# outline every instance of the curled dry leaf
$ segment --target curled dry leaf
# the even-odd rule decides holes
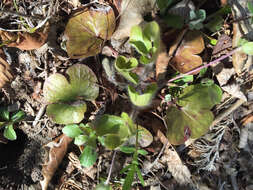
[[[0,88],[2,88],[6,83],[11,81],[13,77],[11,73],[11,70],[9,65],[5,60],[5,56],[1,48],[0,51]]]
[[[165,147],[164,153],[160,160],[161,160],[161,162],[166,164],[168,168],[172,175],[179,184],[187,184],[191,183],[191,174],[189,170],[186,165],[183,164],[178,154],[171,144],[168,141],[164,134],[159,130],[157,131],[157,135],[160,140],[163,144],[166,144],[166,149]]]
[[[202,36],[200,32],[196,31],[190,31],[188,32],[187,32],[182,41],[175,54],[175,55],[172,60],[171,63],[174,68],[181,73],[185,73],[194,69],[202,65],[202,58],[198,55],[196,54],[200,54],[204,49],[204,41]]]
[[[15,47],[20,49],[21,50],[32,50],[40,48],[41,46],[45,44],[48,36],[48,31],[49,27],[47,25],[43,31],[37,31],[33,33],[24,32],[22,33],[20,32],[16,34],[10,32],[4,31],[0,31],[0,36],[4,42],[8,47]]]
[[[58,137],[53,141],[48,143],[45,147],[49,148],[48,156],[47,160],[43,166],[42,169],[42,173],[44,178],[42,182],[41,180],[40,182],[42,189],[42,190],[46,190],[48,186],[49,183],[58,167],[61,162],[67,151],[68,146],[72,140],[73,139],[63,134],[62,135]]]
[[[90,6],[85,8],[77,12],[70,18],[65,30],[65,35],[67,39],[66,48],[68,54],[70,58],[84,58],[98,54],[102,49],[103,43],[111,37],[115,29],[116,24],[115,19],[114,11],[110,6],[98,3],[94,3]]]

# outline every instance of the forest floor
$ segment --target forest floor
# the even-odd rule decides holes
[[[78,63],[87,66],[93,71],[97,78],[99,89],[98,97],[92,101],[86,102],[87,108],[82,123],[87,123],[104,114],[119,115],[124,112],[135,115],[133,120],[150,131],[153,137],[152,143],[148,146],[143,148],[149,154],[139,156],[139,165],[144,181],[144,186],[135,178],[131,189],[170,190],[188,189],[211,190],[253,190],[253,93],[252,89],[253,69],[253,56],[238,52],[212,65],[202,72],[194,72],[190,80],[185,79],[184,87],[197,84],[204,78],[212,79],[223,91],[222,101],[211,109],[214,116],[214,120],[207,133],[197,139],[186,138],[184,143],[176,144],[168,141],[166,137],[167,132],[166,111],[170,105],[170,101],[165,100],[170,88],[178,84],[169,80],[181,73],[186,73],[230,53],[235,47],[234,43],[246,33],[250,33],[253,23],[249,24],[250,17],[244,15],[249,12],[247,5],[239,0],[225,1],[198,0],[188,1],[183,1],[183,7],[195,5],[196,9],[206,10],[206,19],[200,22],[205,26],[198,30],[193,30],[201,33],[200,41],[204,41],[204,46],[200,52],[194,48],[200,44],[183,41],[189,29],[187,24],[181,29],[174,29],[166,24],[158,14],[162,12],[155,5],[149,10],[148,5],[155,1],[149,0],[133,4],[131,0],[122,0],[106,1],[108,5],[113,4],[117,9],[115,34],[109,39],[103,41],[103,49],[94,56],[90,56],[83,58],[76,58],[64,49],[62,44],[65,28],[74,11],[89,6],[89,2],[84,0],[54,0],[50,1],[2,0],[0,4],[0,63],[1,107],[8,110],[11,115],[21,110],[27,114],[23,120],[14,124],[14,128],[17,136],[17,140],[8,140],[4,135],[4,127],[0,128],[0,190],[33,190],[42,189],[75,190],[92,189],[111,174],[109,183],[113,189],[122,189],[122,184],[127,175],[119,172],[132,161],[132,155],[124,153],[118,150],[112,151],[98,143],[96,150],[98,156],[95,163],[90,167],[86,168],[81,165],[79,159],[82,148],[75,145],[72,140],[64,135],[62,131],[64,125],[55,123],[46,113],[47,105],[43,87],[45,82],[52,74],[59,73],[64,74],[69,67]],[[129,83],[118,74],[112,73],[113,77],[108,76],[108,72],[102,64],[103,59],[107,57],[111,66],[118,55],[133,56],[138,57],[137,52],[130,45],[127,31],[135,22],[140,23],[143,18],[149,20],[156,20],[160,27],[163,48],[160,52],[153,68],[147,75],[144,81],[162,81],[151,103],[143,109],[137,109],[132,105],[126,89],[122,83]],[[181,66],[174,62],[171,56],[176,56],[180,49],[190,45],[196,53],[192,53],[194,59],[195,54],[199,54],[201,61],[200,65]],[[207,23],[218,18],[220,22],[216,31]],[[141,68],[135,71],[139,76],[144,75]],[[124,10],[123,4],[129,4],[131,9]],[[43,187],[42,182],[47,179],[48,187]],[[243,9],[238,12],[235,6],[239,6]],[[241,28],[249,31],[242,34]],[[45,173],[45,166],[51,166]],[[228,7],[230,11],[226,12],[224,7]],[[35,30],[30,36],[29,30]],[[86,53],[94,51],[88,48]],[[59,148],[55,156],[53,151]],[[139,6],[145,6],[141,8],[132,9]],[[215,44],[211,44],[211,40],[215,40]],[[188,11],[182,10],[186,15]],[[175,45],[174,52],[170,54]],[[126,18],[126,13],[131,15]],[[250,28],[244,26],[248,24]]]

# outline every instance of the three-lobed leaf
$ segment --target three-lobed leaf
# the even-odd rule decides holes
[[[68,75],[68,79],[61,74],[57,73],[50,76],[46,81],[43,88],[44,97],[48,103],[52,103],[47,108],[47,113],[49,117],[53,119],[54,122],[61,124],[79,123],[83,118],[86,111],[86,106],[85,102],[77,101],[71,104],[68,102],[73,102],[73,101],[82,99],[83,100],[94,100],[98,95],[99,89],[96,83],[97,79],[95,75],[90,68],[85,65],[80,64],[76,64],[67,69],[66,74]]]
[[[140,107],[144,107],[150,105],[151,102],[153,97],[155,94],[158,88],[156,83],[150,83],[142,94],[136,91],[134,87],[130,85],[128,87],[128,93],[131,101],[133,105]]]
[[[136,50],[142,55],[140,58],[140,62],[143,64],[147,64],[151,63],[157,58],[158,52],[160,45],[160,29],[158,24],[154,21],[146,24],[143,30],[140,26],[136,26],[132,27],[130,37],[130,44],[135,47]]]
[[[138,62],[137,59],[133,58],[127,59],[127,58],[123,56],[118,56],[115,62],[115,67],[118,72],[128,80],[133,83],[136,84],[139,82],[137,74],[130,72],[138,66]]]
[[[61,124],[66,124],[77,123],[81,122],[84,117],[84,113],[86,112],[87,107],[85,102],[79,102],[75,105],[70,105],[66,103],[60,103],[52,104],[48,105],[46,112],[49,117],[56,123]]]
[[[69,20],[66,27],[65,32],[67,39],[66,47],[69,57],[74,58],[84,58],[98,54],[101,50],[104,42],[111,37],[115,29],[116,25],[115,17],[113,9],[109,5],[94,3],[89,6],[73,14],[73,15]]]
[[[198,85],[191,85],[185,88],[182,93],[179,97],[177,101],[177,106],[170,106],[167,110],[165,119],[168,127],[167,136],[170,142],[171,143],[177,145],[183,143],[190,138],[198,138],[207,132],[211,123],[212,123],[214,116],[210,110],[213,106],[221,101],[222,93],[220,87],[214,84],[210,85],[196,84]]]
[[[85,167],[89,167],[93,165],[96,161],[97,157],[97,154],[94,148],[94,147],[89,146],[85,146],[85,147],[82,153],[79,158],[81,165]]]

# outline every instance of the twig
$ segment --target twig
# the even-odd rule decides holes
[[[31,18],[37,20],[44,20],[45,18],[38,16],[33,16],[35,15],[31,16],[33,15],[28,15],[21,13],[8,10],[0,10],[0,13],[4,13],[17,16],[28,18]]]
[[[241,99],[238,99],[233,105],[226,110],[224,111],[216,117],[216,118],[210,126],[210,130],[211,129],[223,119],[234,111],[244,103],[245,101]]]
[[[45,111],[46,105],[43,105],[37,113],[37,114],[32,124],[33,127],[35,127],[40,119],[44,113]]]
[[[196,72],[202,70],[200,69],[206,68],[221,61],[234,54],[235,52],[240,51],[241,47],[237,47],[239,48],[236,48],[225,55],[224,55],[217,59],[208,63],[208,64],[201,66],[190,71],[184,74],[179,75],[176,77],[169,80],[168,82],[172,82],[176,80],[184,77],[188,75],[190,75]]]
[[[109,173],[106,180],[105,185],[108,185],[111,177],[112,170],[114,163],[117,151],[114,151],[113,158],[112,156],[112,161],[110,166]]]

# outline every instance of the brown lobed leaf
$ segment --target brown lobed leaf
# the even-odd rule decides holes
[[[11,70],[9,64],[6,62],[4,53],[3,52],[1,48],[0,50],[0,88],[2,88],[6,83],[11,81],[13,78],[12,73],[11,75]]]
[[[62,135],[58,137],[54,140],[48,143],[45,147],[49,148],[47,161],[45,163],[42,168],[42,173],[44,178],[42,182],[41,180],[40,182],[42,188],[42,190],[47,190],[48,186],[49,183],[54,174],[62,160],[65,155],[67,151],[68,145],[72,142],[72,138],[69,137],[63,134]]]
[[[15,47],[20,49],[21,50],[32,50],[40,48],[41,46],[45,44],[48,36],[48,31],[49,27],[47,24],[43,30],[44,31],[37,31],[33,33],[23,32],[19,32],[16,34],[11,32],[5,31],[0,31],[0,37],[5,44],[9,47]]]
[[[66,48],[68,54],[70,58],[84,58],[98,54],[102,49],[104,42],[109,39],[112,35],[115,29],[116,24],[114,11],[110,6],[98,3],[94,3],[87,7],[86,7],[75,12],[69,20],[66,27],[65,31],[65,35],[67,39]]]
[[[172,66],[178,71],[181,73],[185,73],[190,71],[202,65],[202,58],[198,55],[196,54],[200,54],[204,49],[204,41],[202,36],[200,32],[198,31],[190,31],[188,32],[187,32],[182,41],[175,54],[175,55],[171,61]],[[193,73],[196,74],[198,73]]]

